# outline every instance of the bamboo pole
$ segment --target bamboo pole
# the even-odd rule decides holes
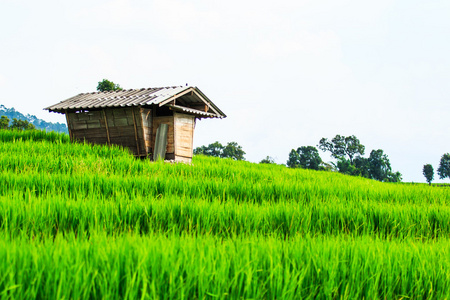
[[[106,114],[105,110],[103,108],[102,110],[103,114],[106,128],[107,138],[108,143],[109,147],[111,145],[110,138],[109,130],[108,125]]]
[[[140,105],[139,108],[139,119],[142,129],[143,140],[142,140],[144,144],[144,153],[147,158],[148,154],[147,143],[146,130],[148,134],[148,126],[146,129],[144,125],[143,114],[143,109]]]
[[[135,139],[136,143],[137,151],[138,156],[140,156],[140,150],[137,131],[136,121],[135,114],[135,110],[133,106],[132,110],[133,120],[135,135]]]

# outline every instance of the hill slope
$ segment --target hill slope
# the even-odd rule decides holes
[[[194,157],[192,165],[162,163],[135,159],[126,151],[117,147],[95,146],[70,143],[67,135],[35,131],[25,132],[0,131],[0,267],[0,275],[15,269],[11,276],[0,277],[0,294],[13,298],[41,297],[62,298],[206,298],[313,298],[317,299],[346,298],[449,298],[449,291],[447,270],[450,266],[449,239],[450,196],[448,190],[420,185],[390,184],[328,172],[289,169],[281,166],[259,164],[198,156]]]
[[[34,115],[29,115],[31,114],[24,115],[13,108],[6,108],[4,105],[0,104],[0,116],[7,116],[11,121],[15,118],[21,120],[26,120],[34,125],[38,129],[49,131],[54,131],[64,133],[68,133],[67,125],[62,123],[56,123],[48,122],[38,118]]]

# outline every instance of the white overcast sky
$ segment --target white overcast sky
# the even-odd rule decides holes
[[[362,1],[358,0],[234,1],[173,1],[126,0],[106,1],[40,1],[0,0],[0,104],[52,121],[66,122],[63,116],[42,109],[79,93],[95,91],[98,81],[106,78],[126,88],[139,88],[190,84],[198,87],[229,116],[225,119],[203,120],[197,123],[193,146],[208,144],[217,140],[223,143],[235,141],[244,147],[247,160],[257,162],[268,155],[285,164],[291,149],[309,145],[316,146],[322,137],[333,138],[336,134],[356,135],[366,147],[366,156],[374,149],[383,149],[390,159],[394,171],[401,171],[404,181],[424,181],[422,166],[430,162],[436,171],[441,155],[450,151],[450,0],[397,0]],[[327,154],[321,153],[323,160],[331,160]]]

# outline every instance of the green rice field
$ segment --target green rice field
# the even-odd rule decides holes
[[[20,132],[0,130],[0,299],[450,299],[450,188],[443,186],[430,186],[423,184],[384,183],[335,173],[286,168],[278,165],[269,165],[199,156],[194,157],[192,164],[154,162],[136,159],[120,147],[95,146],[70,142],[67,135],[37,131]]]

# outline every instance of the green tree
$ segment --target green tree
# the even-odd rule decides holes
[[[450,178],[450,153],[445,153],[441,158],[439,167],[437,170],[437,172],[440,177],[440,179]]]
[[[336,159],[348,157],[349,161],[353,166],[353,160],[355,156],[364,155],[365,146],[361,144],[358,138],[354,135],[345,137],[346,136],[337,135],[330,141],[326,138],[322,138],[319,142],[318,148],[324,152],[328,151],[332,153],[330,154]]]
[[[289,154],[288,158],[287,165],[289,168],[299,168],[300,166],[299,160],[299,156],[296,150],[292,149],[290,153]]]
[[[370,156],[368,160],[369,164],[369,168],[370,178],[380,181],[387,182],[397,182],[401,181],[402,176],[400,172],[392,172],[391,164],[387,156],[381,148],[377,150],[372,150]]]
[[[430,185],[434,178],[434,170],[431,164],[425,164],[423,167],[423,174],[425,177],[428,184]]]
[[[291,151],[287,162],[287,166],[291,168],[296,168],[298,167],[306,169],[311,169],[318,170],[323,169],[322,164],[322,160],[318,152],[317,148],[310,146],[301,146],[295,151],[293,148]]]
[[[242,147],[235,142],[229,142],[224,148],[222,152],[222,158],[231,158],[237,160],[245,160],[244,155],[247,154],[243,151]]]
[[[193,154],[196,155],[206,155],[205,153],[207,150],[207,146],[201,145],[203,146],[198,147],[193,150]]]
[[[402,175],[401,173],[397,171],[397,172],[389,174],[389,177],[387,178],[387,182],[401,182],[402,180]]]
[[[106,91],[118,91],[123,90],[120,86],[119,84],[116,84],[111,81],[107,80],[108,79],[103,79],[102,81],[98,82],[97,91],[103,92]]]
[[[297,152],[299,156],[299,165],[303,168],[308,169],[319,170],[321,166],[322,162],[322,160],[318,152],[317,148],[316,148],[312,146],[302,146],[297,149]]]
[[[335,166],[339,173],[350,175],[354,176],[356,172],[356,168],[350,163],[350,161],[342,157],[338,158],[336,163]]]
[[[205,156],[221,157],[224,147],[222,144],[217,141],[213,143],[208,145],[209,146],[201,146],[194,149],[194,154],[199,155],[197,154],[207,155]]]
[[[275,164],[275,160],[271,157],[269,156],[265,156],[267,157],[263,159],[258,163],[263,164]]]
[[[245,152],[241,149],[243,148],[235,142],[229,142],[225,147],[217,141],[207,146],[201,146],[194,149],[193,153],[196,155],[200,154],[208,156],[218,157],[225,158],[231,158],[237,160],[245,160],[244,156]]]
[[[360,176],[366,178],[370,178],[370,167],[369,160],[366,158],[359,156],[357,156],[353,161],[353,166],[355,167],[354,172],[352,175],[356,176]]]
[[[383,150],[379,149],[377,150],[372,150],[370,154],[370,156],[368,160],[369,162],[369,166],[370,174],[371,178],[380,181],[386,181],[386,180],[388,176],[392,171],[391,167],[390,162],[386,154],[383,153]]]
[[[14,117],[11,126],[9,127],[10,129],[25,130],[30,130],[35,129],[35,126],[26,120],[19,120],[15,118]]]
[[[0,121],[0,129],[8,129],[9,127],[9,123],[10,121],[8,117],[6,116],[1,116]]]
[[[289,155],[288,161],[287,162],[287,166],[291,168],[298,168],[311,169],[318,170],[323,169],[322,164],[322,160],[318,152],[317,148],[310,146],[301,146],[296,150],[292,149]]]
[[[360,156],[358,156],[354,158],[353,163],[350,162],[350,160],[343,157],[337,159],[337,163],[335,164],[334,165],[336,170],[341,173],[343,174],[355,176],[359,176],[367,178],[370,178],[369,164],[368,159]]]
[[[392,172],[391,166],[387,155],[380,149],[372,151],[369,158],[364,158],[365,146],[361,144],[358,138],[354,135],[345,137],[346,136],[337,135],[330,141],[326,138],[321,139],[318,146],[320,150],[331,152],[332,157],[337,158],[337,163],[333,165],[340,173],[357,176],[360,176],[386,182],[396,182],[401,181],[402,176],[400,172]]]

